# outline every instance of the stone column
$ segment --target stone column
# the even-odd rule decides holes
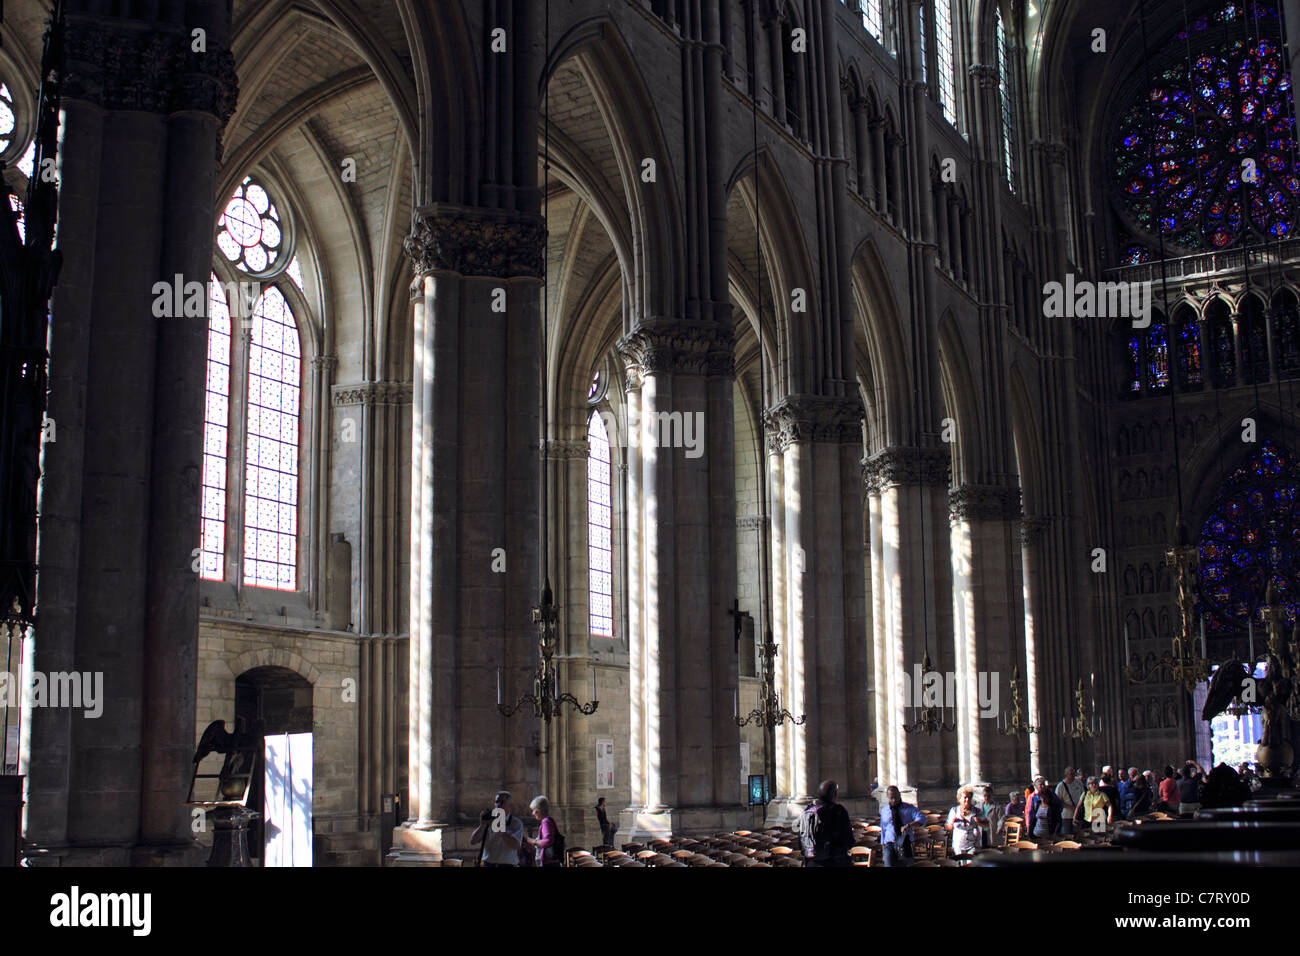
[[[955,669],[952,648],[952,566],[949,551],[948,514],[948,471],[950,455],[946,449],[894,446],[870,458],[865,467],[870,488],[879,488],[879,561],[882,593],[878,618],[884,633],[878,636],[877,668],[884,670],[885,686],[877,685],[877,737],[888,738],[889,778],[882,777],[880,784],[921,787],[948,786],[955,782],[947,771],[956,748],[951,734],[904,733],[904,725],[915,719],[915,707],[904,709],[907,702],[918,703],[914,685],[928,645],[932,668],[945,673]]]
[[[621,832],[641,836],[739,825],[743,815],[739,790],[739,732],[732,718],[738,668],[727,610],[736,591],[732,381],[734,375],[732,331],[719,325],[651,319],[620,341],[619,346],[640,386],[629,393],[629,523],[636,552],[630,561],[629,594],[634,596],[630,611],[629,638],[632,729],[632,805],[622,812]]]
[[[164,316],[155,316],[155,283],[207,283],[211,269],[214,182],[219,132],[234,108],[236,86],[225,6],[195,3],[170,5],[168,21],[94,17],[73,3],[66,24],[59,233],[64,262],[51,307],[49,416],[59,424],[60,442],[46,447],[38,532],[37,624],[33,668],[42,672],[75,671],[102,683],[101,715],[43,707],[32,713],[26,839],[36,862],[113,865],[195,862],[186,798],[193,757],[199,585],[192,561],[198,538],[207,324],[205,318],[175,314],[170,291]],[[191,29],[206,30],[207,53],[191,51]]]
[[[839,782],[842,801],[864,812],[870,788],[868,772],[868,674],[861,486],[859,481],[862,407],[856,399],[798,395],[783,399],[765,414],[773,449],[781,456],[780,495],[774,513],[774,526],[783,527],[779,548],[772,549],[773,566],[783,566],[782,636],[777,661],[778,689],[784,709],[807,718],[804,724],[785,723],[776,729],[777,788],[771,813],[786,823],[813,799],[822,778]]]
[[[419,209],[406,248],[417,276],[412,474],[411,717],[410,816],[394,834],[395,856],[401,861],[431,860],[462,845],[493,792],[503,786],[524,793],[536,784],[537,768],[530,748],[535,721],[528,707],[508,721],[496,711],[498,668],[508,703],[529,690],[537,658],[537,637],[529,610],[539,595],[539,407],[540,281],[545,228],[539,216],[435,203]]]
[[[1016,487],[967,484],[951,493],[954,622],[958,667],[958,708],[961,779],[966,780],[1026,780],[1028,740],[998,733],[998,716],[1013,712],[1010,688],[1013,668],[1019,666],[1021,689],[1029,682],[1022,659],[1024,615],[1019,531],[1020,495]],[[1038,716],[1028,711],[1027,717],[1032,725]]]

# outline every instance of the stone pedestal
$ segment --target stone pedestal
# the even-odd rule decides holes
[[[251,863],[248,845],[248,825],[261,815],[242,806],[219,806],[207,810],[207,819],[213,830],[214,836],[212,850],[206,865],[210,867],[250,867]]]

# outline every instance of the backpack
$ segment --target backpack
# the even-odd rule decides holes
[[[553,859],[560,865],[567,865],[566,852],[566,843],[563,835],[556,825],[555,830],[555,836],[549,849],[552,850]]]

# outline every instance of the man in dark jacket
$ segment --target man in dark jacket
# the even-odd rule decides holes
[[[821,783],[818,798],[802,813],[800,830],[805,867],[846,867],[851,865],[849,851],[853,844],[852,828],[847,809],[835,802],[839,787],[836,782],[829,780]]]

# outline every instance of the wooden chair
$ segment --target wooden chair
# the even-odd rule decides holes
[[[443,860],[441,865],[444,867],[454,867],[458,868],[463,867],[463,861],[455,858],[449,858]]]
[[[1014,816],[1004,818],[1003,822],[1004,832],[1003,846],[1010,846],[1019,841],[1021,836],[1022,818]]]

